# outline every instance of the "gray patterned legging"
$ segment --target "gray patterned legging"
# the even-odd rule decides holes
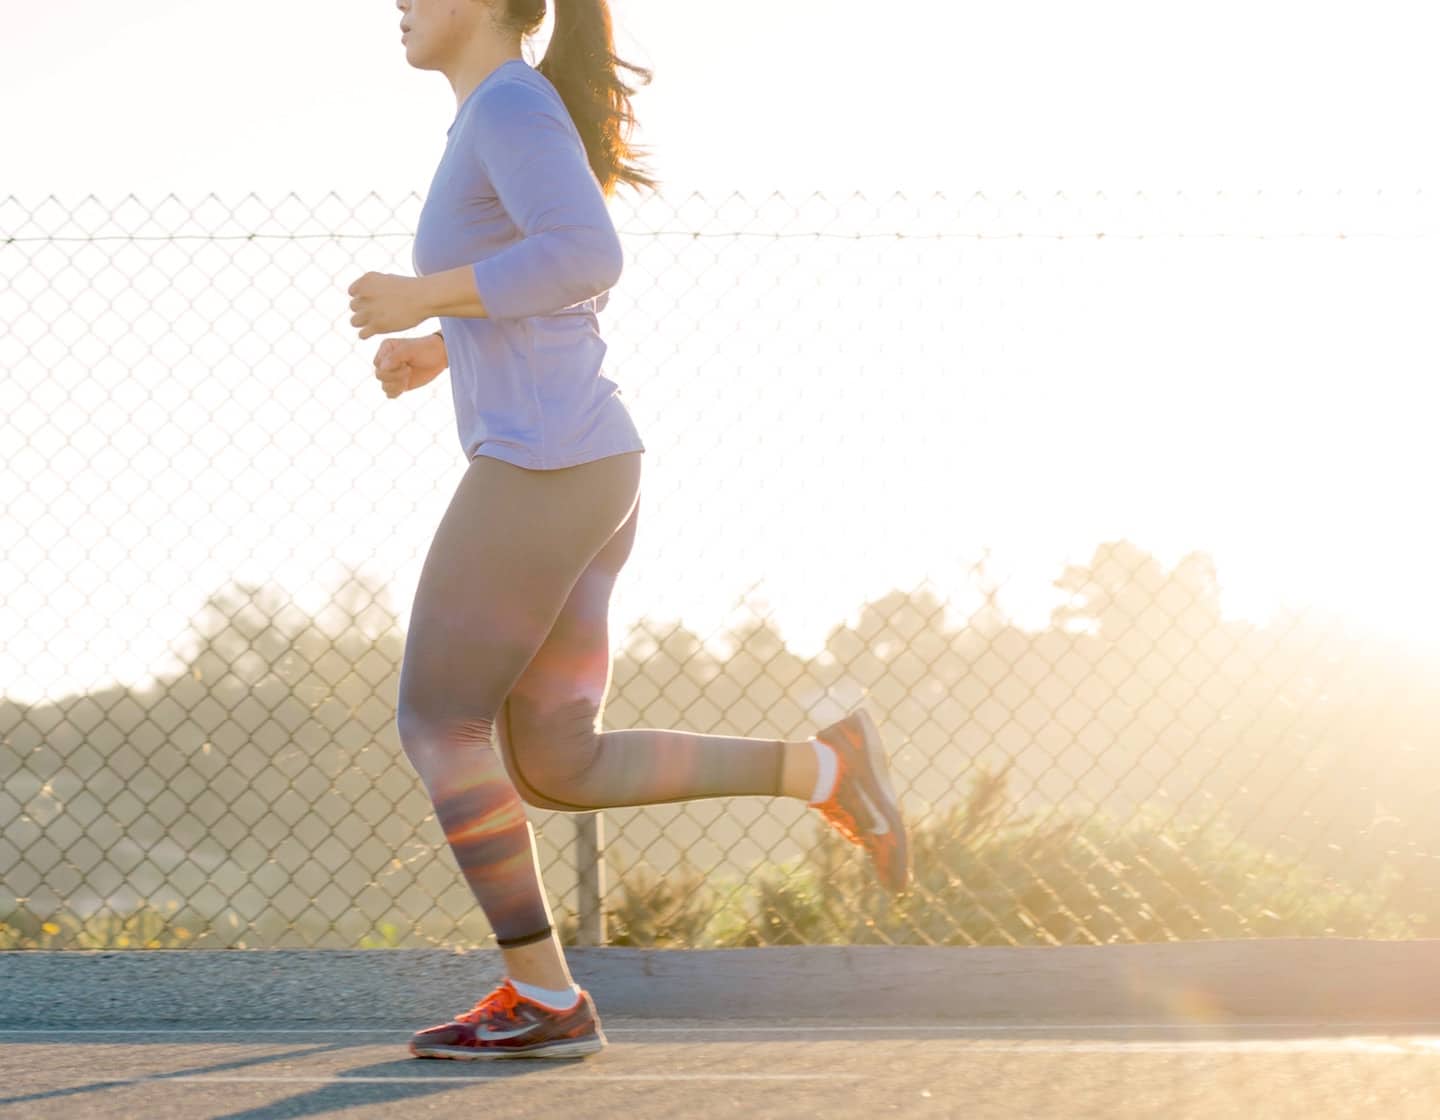
[[[503,948],[519,947],[548,937],[552,922],[522,801],[548,809],[570,811],[737,795],[778,795],[784,742],[649,729],[598,731],[611,672],[607,616],[610,593],[633,545],[638,517],[642,452],[631,452],[559,470],[530,470],[482,455],[471,461],[438,528],[419,578],[401,672],[396,720],[404,751],[427,789],[456,860]]]

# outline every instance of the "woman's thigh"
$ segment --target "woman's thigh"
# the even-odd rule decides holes
[[[536,805],[553,809],[580,808],[547,796],[540,788],[559,784],[585,770],[592,761],[612,669],[608,615],[611,595],[619,573],[631,553],[637,532],[639,509],[638,500],[626,521],[595,556],[575,584],[547,636],[505,698],[494,732],[511,778],[523,798]]]
[[[506,696],[551,631],[578,580],[631,514],[638,500],[641,456],[637,451],[559,470],[534,471],[484,456],[476,457],[462,478],[433,539],[418,581],[406,643],[399,688],[401,708],[424,719],[493,719]]]

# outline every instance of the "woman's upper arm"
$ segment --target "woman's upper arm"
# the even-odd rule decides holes
[[[537,310],[515,311],[516,307],[563,300],[547,310],[570,306],[612,287],[624,266],[621,248],[602,192],[572,125],[552,98],[527,83],[511,81],[490,90],[476,107],[475,154],[503,207],[521,234],[522,240],[475,266],[477,287],[491,314],[536,314]]]

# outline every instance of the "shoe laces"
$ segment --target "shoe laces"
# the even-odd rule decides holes
[[[500,986],[477,1002],[470,1010],[457,1016],[455,1021],[474,1024],[485,1018],[511,1018],[519,998],[519,992],[506,980]]]

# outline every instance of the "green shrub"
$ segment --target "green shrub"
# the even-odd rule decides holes
[[[144,905],[126,914],[103,912],[83,919],[65,912],[48,917],[41,917],[24,908],[19,908],[0,918],[0,950],[35,949],[184,948],[193,943],[199,923],[173,905],[163,910]]]
[[[1312,869],[1235,839],[1223,826],[1175,822],[1145,811],[1121,825],[1099,815],[1083,819],[1072,814],[1019,815],[1008,793],[1007,771],[977,773],[966,803],[929,817],[911,830],[913,886],[892,903],[872,877],[866,856],[825,827],[806,861],[793,871],[763,871],[756,881],[750,925],[729,943],[740,945],[815,943],[960,945],[1091,944],[1263,936],[1357,936],[1399,938],[1416,936],[1412,921],[1388,907],[1389,880],[1362,891],[1343,886]]]
[[[931,814],[911,829],[913,884],[894,901],[877,885],[865,855],[817,821],[815,841],[806,856],[784,865],[768,865],[741,883],[710,877],[688,866],[663,877],[643,866],[628,870],[613,884],[620,901],[606,911],[607,939],[611,945],[673,948],[813,944],[1022,945],[1097,944],[1234,937],[1329,936],[1404,938],[1417,936],[1416,919],[1392,909],[1399,875],[1389,870],[1364,889],[1346,886],[1306,865],[1238,840],[1223,825],[1176,821],[1147,810],[1124,822],[1055,811],[1021,815],[1008,791],[1009,772],[977,771],[964,804]],[[171,906],[167,914],[147,906],[125,915],[39,917],[21,909],[0,920],[0,948],[172,948],[198,944],[243,947],[238,926],[222,937],[212,922]],[[383,919],[359,943],[364,949],[427,943],[410,927]],[[575,942],[576,921],[567,915],[559,925],[563,942]]]

